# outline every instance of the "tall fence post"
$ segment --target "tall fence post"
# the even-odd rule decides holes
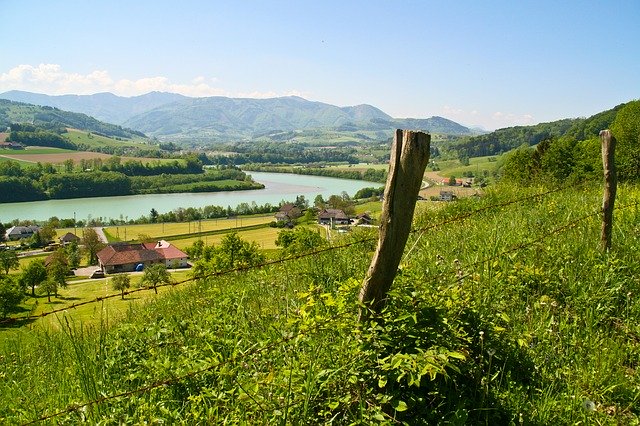
[[[610,250],[611,246],[613,222],[613,213],[617,187],[617,176],[615,162],[615,152],[616,140],[609,130],[602,130],[599,134],[601,141],[605,185],[604,183],[604,191],[602,207],[602,216],[603,218],[601,232],[601,248],[604,252]]]
[[[402,130],[397,129],[395,133],[391,154],[390,165],[384,195],[377,248],[364,281],[358,298],[363,305],[360,312],[360,320],[364,321],[372,313],[379,313],[384,305],[387,294],[395,277],[411,227],[415,206],[426,166],[429,160],[431,136],[427,133]]]

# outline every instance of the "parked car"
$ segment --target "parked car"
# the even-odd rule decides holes
[[[102,269],[97,269],[91,273],[90,278],[94,279],[97,278],[104,278],[105,276],[105,275]]]

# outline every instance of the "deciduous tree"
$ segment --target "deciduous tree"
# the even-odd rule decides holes
[[[19,261],[16,252],[13,250],[0,250],[0,267],[4,272],[6,276],[10,269],[19,269]]]
[[[17,307],[24,298],[24,293],[14,278],[10,276],[0,277],[0,318],[3,319],[12,311]]]
[[[124,301],[124,293],[126,289],[130,288],[130,278],[128,274],[118,274],[113,276],[111,281],[112,287],[115,291],[121,291],[121,297]]]
[[[20,277],[20,282],[24,289],[31,286],[31,295],[35,297],[35,287],[39,285],[47,279],[47,271],[45,265],[44,260],[40,259],[35,259],[30,262],[24,269]]]
[[[89,260],[89,264],[97,264],[97,253],[104,247],[104,243],[101,240],[96,231],[92,228],[84,228],[82,242],[88,254]]]
[[[143,276],[141,281],[141,285],[145,285],[149,287],[153,288],[156,294],[158,293],[157,286],[161,284],[167,284],[171,283],[171,276],[164,264],[158,263],[145,267]]]

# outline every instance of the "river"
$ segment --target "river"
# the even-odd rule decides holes
[[[77,220],[98,219],[107,220],[111,218],[135,219],[148,214],[153,207],[161,214],[180,207],[185,208],[192,207],[197,208],[209,205],[228,206],[234,207],[241,203],[249,203],[256,202],[259,206],[268,203],[277,205],[282,201],[295,201],[296,195],[304,195],[311,203],[319,193],[326,199],[331,195],[346,192],[352,197],[359,189],[367,187],[381,187],[380,183],[315,176],[260,172],[248,172],[256,181],[265,185],[265,189],[226,192],[200,193],[151,194],[109,197],[101,197],[0,204],[0,221],[7,223],[15,219],[44,221],[54,216],[61,218],[71,218],[75,215]]]

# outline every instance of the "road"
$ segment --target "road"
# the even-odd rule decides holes
[[[93,227],[94,230],[98,236],[101,242],[108,244],[108,240],[104,232],[102,227]]]

